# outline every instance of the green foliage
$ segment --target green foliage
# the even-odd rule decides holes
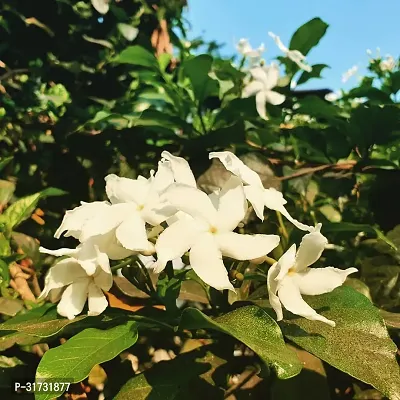
[[[286,337],[301,347],[337,368],[359,379],[372,385],[390,398],[397,399],[400,395],[400,369],[396,359],[397,348],[391,340],[388,334],[383,320],[378,311],[367,298],[351,288],[344,287],[337,289],[331,293],[318,296],[309,297],[307,300],[312,307],[319,310],[327,310],[323,314],[328,318],[335,320],[338,325],[334,328],[310,320],[295,318],[286,319],[282,326],[282,331]]]
[[[302,363],[285,339],[335,367],[355,389],[359,380],[374,387],[390,398],[400,399],[400,375],[395,353],[399,343],[400,277],[400,171],[399,59],[371,58],[367,73],[360,83],[334,101],[326,101],[324,91],[291,90],[291,80],[302,86],[312,79],[320,79],[328,65],[319,62],[308,73],[287,57],[277,57],[287,73],[279,79],[276,90],[286,97],[281,105],[266,104],[267,121],[259,117],[254,96],[242,98],[243,89],[251,80],[246,62],[240,65],[220,56],[218,44],[189,36],[181,13],[186,1],[111,1],[105,14],[89,1],[43,0],[40,8],[32,2],[4,0],[0,6],[1,59],[0,138],[0,350],[8,352],[0,358],[0,370],[7,369],[7,376],[22,367],[35,378],[54,379],[62,377],[91,386],[91,369],[101,363],[108,377],[104,384],[104,395],[118,399],[223,398],[238,390],[237,397],[269,397],[276,377],[288,388],[294,377],[303,379]],[[104,177],[109,174],[134,178],[156,168],[162,150],[187,158],[200,185],[212,193],[226,177],[218,164],[209,165],[208,151],[232,150],[243,159],[253,156],[258,160],[250,167],[259,173],[265,187],[276,187],[284,193],[287,210],[297,219],[311,226],[321,221],[330,245],[321,258],[321,264],[343,268],[358,267],[358,277],[346,280],[346,286],[324,295],[304,297],[311,307],[337,323],[336,327],[290,315],[278,324],[266,301],[267,263],[225,262],[237,295],[210,290],[191,270],[172,271],[170,267],[157,277],[133,257],[111,263],[113,272],[122,267],[122,275],[107,295],[110,307],[98,317],[84,313],[71,320],[58,316],[55,304],[35,300],[44,286],[46,273],[54,259],[39,254],[39,244],[48,248],[73,247],[78,243],[68,236],[57,241],[52,237],[66,210],[86,201],[104,200]],[[239,233],[274,233],[283,237],[275,253],[280,255],[293,243],[299,243],[303,234],[268,210],[262,224],[250,211],[238,229]],[[307,56],[326,34],[329,24],[315,17],[296,30],[288,47]],[[250,371],[263,380],[263,394],[252,388],[241,394],[240,387],[232,389],[232,377]],[[129,363],[118,356],[126,351],[128,361],[139,357],[141,373],[134,375]],[[158,363],[151,357],[155,348],[177,357]],[[133,294],[123,290],[121,281],[134,287]],[[329,385],[336,385],[334,374],[327,370]],[[35,394],[37,399],[46,400],[55,395]],[[201,348],[190,351],[184,350],[194,342]],[[235,298],[246,302],[230,304]],[[128,377],[122,373],[128,364]],[[36,354],[47,349],[42,358]]]
[[[255,351],[266,364],[272,366],[280,379],[287,379],[298,374],[301,369],[301,365],[294,352],[285,345],[280,329],[274,320],[263,310],[255,305],[242,307],[214,319],[209,318],[200,311],[196,309],[188,308],[183,312],[180,324],[180,329],[215,329],[227,334],[231,335],[245,344],[250,348]]]
[[[90,371],[95,365],[112,359],[124,350],[132,346],[137,340],[138,336],[136,322],[130,321],[125,324],[114,327],[107,330],[101,330],[93,328],[86,329],[81,332],[70,339],[65,343],[47,352],[39,364],[36,375],[36,379],[44,381],[54,379],[58,377],[64,377],[72,383],[80,382],[89,375]],[[60,391],[59,392],[50,394],[42,393],[36,395],[36,399],[41,400],[51,399],[56,395],[60,395],[64,392]]]

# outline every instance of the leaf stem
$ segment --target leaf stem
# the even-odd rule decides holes
[[[276,211],[277,216],[281,232],[283,236],[286,240],[286,242],[289,238],[289,236],[285,226],[282,218],[282,214],[278,211]]]

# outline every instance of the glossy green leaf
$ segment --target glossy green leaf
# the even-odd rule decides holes
[[[322,37],[324,36],[329,25],[319,18],[313,18],[299,28],[297,30],[293,35],[290,42],[289,48],[292,50],[296,50],[300,51],[303,55],[307,55],[313,47],[317,46]]]
[[[85,315],[81,315],[71,320],[58,316],[56,309],[53,307],[43,315],[37,318],[24,321],[21,322],[9,320],[2,324],[0,324],[0,331],[15,331],[40,337],[50,337],[60,332],[65,327],[83,320],[87,318],[97,318]]]
[[[366,297],[350,287],[343,286],[330,293],[318,296],[305,296],[305,300],[312,307],[327,318],[336,322],[335,329],[323,323],[295,316],[285,319],[281,326],[284,335],[299,346],[337,368],[362,381],[372,385],[391,399],[400,399],[400,369],[396,359],[397,348],[390,338],[380,313]]]
[[[158,363],[148,370],[130,379],[121,389],[114,400],[145,400],[149,399],[156,400],[166,400],[191,399],[195,400],[210,399],[221,400],[225,397],[223,391],[213,385],[212,372],[221,365],[225,364],[225,360],[218,357],[210,351],[211,346],[207,346],[179,355],[172,360]]]
[[[91,370],[96,365],[111,360],[123,351],[132,346],[137,340],[138,336],[136,323],[131,321],[123,325],[116,326],[106,330],[102,330],[94,328],[86,329],[73,337],[65,343],[46,352],[41,360],[37,369],[36,376],[37,380],[55,379],[61,377],[74,383],[80,382],[88,376]],[[60,391],[52,394],[47,394],[41,393],[36,395],[36,400],[49,400],[61,395],[64,391]]]
[[[158,70],[158,62],[155,56],[151,52],[140,46],[136,45],[134,46],[130,46],[123,50],[113,61],[122,64],[128,64],[146,67]]]
[[[254,305],[242,307],[214,319],[212,319],[196,309],[190,308],[185,309],[182,315],[180,325],[180,329],[210,329],[217,330],[232,336],[241,341],[258,354],[261,359],[268,365],[272,366],[280,379],[286,379],[296,375],[301,371],[301,365],[295,353],[290,349],[286,345],[279,327],[273,319],[261,308]]]
[[[327,65],[325,64],[316,64],[312,66],[312,70],[311,72],[303,71],[303,72],[297,82],[297,86],[298,86],[307,82],[311,79],[316,78],[322,78],[321,74],[324,69],[329,68],[331,68]]]
[[[185,74],[190,80],[192,89],[196,100],[200,103],[211,94],[218,96],[219,92],[219,88],[218,81],[211,79],[209,75],[212,66],[213,60],[211,56],[204,54],[185,61],[183,64],[183,67]]]

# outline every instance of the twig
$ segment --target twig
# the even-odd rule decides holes
[[[0,76],[0,81],[7,79],[12,76],[16,74],[27,72],[29,71],[28,69],[24,68],[19,68],[21,69],[17,69],[11,70]]]

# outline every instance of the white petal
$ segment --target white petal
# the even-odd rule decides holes
[[[119,242],[126,248],[133,251],[141,252],[145,252],[152,251],[154,247],[152,243],[148,241],[147,234],[145,226],[145,222],[141,216],[138,212],[134,212],[129,215],[126,218],[118,227],[116,230],[116,236]]]
[[[235,175],[239,177],[245,183],[249,185],[253,185],[263,187],[261,180],[258,174],[247,166],[234,154],[228,151],[224,151],[220,152],[209,152],[209,159],[216,158],[220,160],[227,170],[231,172]]]
[[[109,1],[111,0],[91,0],[91,2],[94,8],[101,14],[106,14],[109,10]]]
[[[290,215],[284,206],[287,202],[284,198],[281,192],[273,188],[268,188],[270,189],[265,189],[264,194],[264,199],[266,207],[273,210],[278,211],[283,215],[300,230],[310,231],[314,229],[314,228],[307,225],[301,223],[290,216]]]
[[[296,50],[290,50],[288,53],[288,59],[289,57],[292,61],[298,63],[296,62],[302,61],[306,59],[306,55],[305,57],[300,51]]]
[[[313,231],[314,227],[306,225],[293,218],[288,212],[284,206],[283,206],[279,209],[276,210],[278,211],[284,216],[294,225],[299,229],[305,231],[309,231],[309,232]]]
[[[327,267],[323,268],[309,268],[302,272],[294,274],[293,278],[296,284],[299,288],[301,294],[308,295],[317,295],[330,292],[344,283],[348,275],[359,271],[355,268],[350,268],[343,270],[332,267]]]
[[[245,186],[244,189],[245,195],[247,199],[251,204],[257,216],[257,217],[261,219],[261,221],[264,221],[264,188],[262,188],[258,186],[254,186],[250,185],[251,186]]]
[[[278,235],[264,235],[260,234],[252,235],[245,235],[232,232],[228,232],[215,235],[219,248],[223,255],[238,260],[251,260],[265,255],[269,253],[278,246],[280,239]]]
[[[265,101],[273,105],[278,105],[282,104],[285,100],[286,98],[284,95],[274,91],[268,91],[264,93],[265,95]]]
[[[71,231],[69,235],[67,233],[65,236],[71,235],[76,238],[79,238],[80,231],[85,223],[95,217],[96,217],[106,211],[111,205],[107,202],[101,202],[97,201],[97,202],[88,203],[82,202],[82,205],[71,210],[66,211],[65,215],[62,222],[60,226],[56,231],[54,235],[55,238],[59,238],[66,231]]]
[[[242,97],[246,98],[250,97],[254,95],[260,91],[263,90],[263,85],[261,82],[257,81],[254,80],[245,86],[242,92]]]
[[[150,188],[148,196],[149,197],[155,193],[159,194],[163,192],[166,188],[174,182],[174,175],[172,170],[168,164],[164,162],[158,162],[158,169],[153,179],[152,179]]]
[[[276,279],[279,273],[280,269],[277,262],[270,267],[268,271],[267,282],[267,286],[269,297],[269,301],[271,305],[275,311],[277,315],[277,320],[279,321],[283,319],[283,313],[281,304],[278,296],[277,295],[278,286],[279,282]]]
[[[92,282],[89,286],[88,291],[88,315],[93,316],[101,314],[107,307],[108,305],[107,299],[101,289],[93,283]]]
[[[152,256],[146,256],[139,254],[138,257],[145,267],[145,268],[149,269],[153,268],[156,261],[154,257]]]
[[[260,117],[266,120],[268,119],[267,115],[266,114],[266,93],[263,91],[261,91],[257,93],[256,98],[256,108],[258,113]]]
[[[153,226],[156,226],[167,220],[170,217],[176,214],[176,208],[170,205],[166,202],[163,203],[159,201],[158,195],[154,195],[153,198],[154,201],[150,202],[144,207],[140,213],[144,221],[148,223]]]
[[[239,53],[243,55],[245,55],[245,53],[251,50],[253,50],[252,49],[249,43],[249,40],[245,38],[243,38],[239,40],[236,47]]]
[[[270,90],[276,86],[277,86],[279,78],[279,66],[274,63],[270,63],[272,64],[262,67],[264,69],[266,77],[266,80],[264,84],[264,88],[266,91]]]
[[[218,197],[218,206],[216,226],[217,229],[223,231],[233,231],[244,218],[247,210],[247,204],[241,179],[236,176],[231,176],[224,184]]]
[[[251,68],[249,71],[254,80],[261,83],[262,84],[262,88],[264,89],[268,87],[268,78],[267,69],[264,69],[266,68],[259,66],[258,66]]]
[[[90,240],[94,245],[97,245],[100,251],[107,254],[108,258],[112,260],[121,260],[136,253],[131,250],[125,249],[118,241],[115,234],[116,228],[106,234],[91,237]]]
[[[205,233],[200,235],[191,249],[189,257],[191,266],[196,273],[205,283],[218,290],[229,289],[234,291],[234,289],[228,278],[228,273],[223,263],[222,255],[212,234]]]
[[[74,249],[66,248],[62,248],[55,250],[51,250],[40,246],[39,248],[39,252],[46,254],[52,255],[58,257],[64,256],[66,255],[71,256],[79,252],[79,248]]]
[[[162,151],[161,156],[166,160],[167,160],[170,167],[173,173],[174,178],[176,182],[188,185],[196,188],[196,181],[188,162],[184,158],[175,156],[167,151]]]
[[[118,204],[114,204],[85,223],[82,227],[81,233],[79,237],[79,241],[83,242],[87,241],[91,237],[99,235],[106,234],[117,227],[125,218],[129,214],[136,211],[137,206],[132,203],[122,203]]]
[[[294,243],[279,259],[277,264],[277,268],[279,272],[275,279],[279,282],[280,281],[287,275],[290,269],[294,266],[296,255],[296,246]]]
[[[157,262],[155,266],[155,272],[159,272],[163,270],[167,262],[182,256],[191,246],[199,234],[199,231],[195,220],[190,220],[184,219],[176,222],[164,230],[160,235],[155,246],[157,254]]]
[[[135,179],[137,180],[122,177],[118,177],[118,176],[114,174],[110,174],[105,177],[106,187],[106,193],[112,204],[122,203],[127,202],[133,202],[138,205],[144,205],[150,187],[150,183],[144,179]]]
[[[285,46],[283,44],[279,36],[278,36],[271,32],[268,32],[269,36],[272,37],[278,47],[281,51],[285,53],[288,52],[288,48]]]
[[[59,261],[53,265],[49,270],[45,278],[45,286],[42,292],[38,298],[43,299],[48,296],[50,290],[55,289],[61,288],[70,284],[78,279],[86,277],[87,275],[80,265],[74,260],[70,258]]]
[[[58,314],[65,317],[69,319],[73,319],[77,315],[82,312],[87,299],[88,293],[88,287],[91,279],[82,279],[75,282],[68,286],[62,295],[61,300],[58,305],[57,310]]]
[[[287,203],[287,202],[284,198],[282,193],[274,188],[264,189],[264,196],[265,206],[270,209],[279,211],[280,207]]]
[[[294,267],[295,271],[300,272],[309,266],[315,263],[320,257],[325,247],[328,242],[326,238],[320,233],[321,224],[318,224],[314,231],[305,235],[302,240],[297,253],[296,258],[296,262]]]
[[[174,270],[180,270],[184,268],[185,266],[185,265],[182,260],[182,258],[179,258],[172,260],[172,265]]]
[[[333,327],[335,326],[335,322],[331,321],[319,314],[306,303],[302,298],[299,289],[296,285],[294,281],[290,276],[286,276],[281,283],[278,292],[278,296],[284,308],[294,314],[301,316],[310,320],[320,321],[328,324]]]
[[[170,186],[165,193],[165,197],[169,203],[177,209],[177,210],[185,212],[193,217],[201,219],[212,225],[216,222],[217,211],[213,205],[207,194],[196,188],[186,185],[176,183]]]

